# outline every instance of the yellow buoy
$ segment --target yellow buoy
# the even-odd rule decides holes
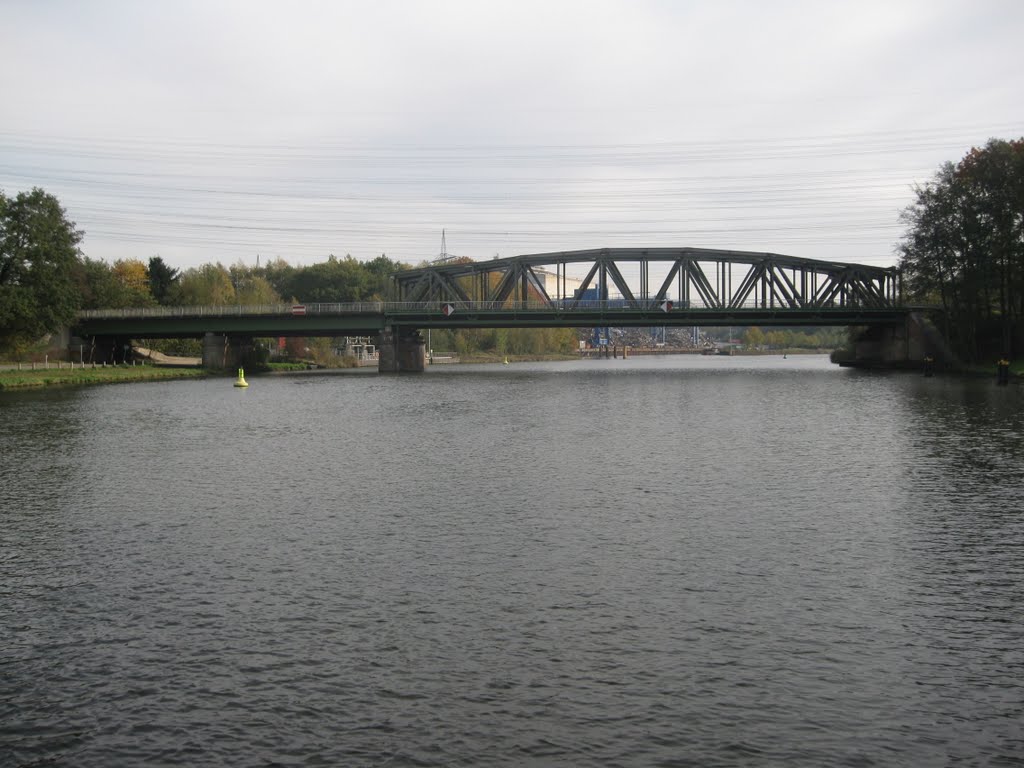
[[[248,387],[248,383],[246,381],[244,377],[244,371],[241,367],[238,370],[238,377],[234,385],[236,387],[243,388]]]
[[[509,363],[507,356],[505,356],[503,362],[504,365],[508,365]]]

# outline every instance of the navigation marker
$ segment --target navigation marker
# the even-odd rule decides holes
[[[660,309],[664,312],[670,312],[673,307],[673,301],[665,301],[660,304]]]
[[[306,314],[306,309],[305,305],[297,304],[292,306],[292,315],[300,316]]]
[[[443,314],[447,317],[452,315],[455,311],[455,307],[449,303],[442,306],[442,310]]]

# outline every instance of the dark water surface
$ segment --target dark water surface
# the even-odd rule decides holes
[[[1021,765],[1024,746],[1024,389],[988,381],[868,374],[834,368],[821,358],[679,358],[434,368],[422,376],[322,375],[253,378],[244,392],[225,378],[0,395],[0,765],[732,766]]]

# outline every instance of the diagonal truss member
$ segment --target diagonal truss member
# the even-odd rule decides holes
[[[579,307],[592,300],[613,301],[623,308],[645,310],[670,300],[692,309],[756,309],[803,310],[849,308],[889,309],[899,306],[897,269],[793,257],[771,253],[691,248],[606,248],[527,255],[469,263],[432,265],[399,273],[394,277],[400,302],[448,302],[458,305],[480,305],[498,308],[519,306],[560,311]]]

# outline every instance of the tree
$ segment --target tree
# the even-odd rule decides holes
[[[80,303],[74,275],[80,259],[78,247],[82,234],[68,218],[58,199],[37,187],[28,192],[22,192],[12,199],[0,192],[0,348],[14,349],[54,332],[71,321]]]
[[[744,334],[744,343],[748,348],[755,349],[762,347],[766,341],[764,332],[759,327],[749,327]]]
[[[199,267],[186,270],[180,277],[171,295],[175,304],[185,306],[230,305],[235,303],[235,291],[229,271],[219,263],[215,264],[205,264]]]
[[[283,259],[279,257],[267,262],[259,271],[263,277],[267,280],[278,295],[285,298],[292,298],[288,290],[293,276],[296,270]]]
[[[164,262],[160,255],[149,258],[148,271],[150,292],[157,302],[163,304],[168,302],[179,275],[179,270],[172,268]]]
[[[121,285],[125,299],[124,306],[135,307],[152,306],[155,302],[150,290],[150,280],[147,266],[141,260],[135,259],[116,260],[112,268],[112,272]]]
[[[237,285],[235,303],[241,305],[268,305],[281,304],[282,300],[265,277],[257,276],[252,276],[245,281]]]
[[[786,337],[785,332],[777,330],[771,330],[764,334],[764,339],[769,349],[783,349],[786,345]]]
[[[392,260],[383,255],[366,262],[364,266],[370,276],[368,298],[376,300],[385,300],[391,298],[394,292],[393,275],[403,269],[407,269],[408,267]]]
[[[1024,147],[1024,139],[1009,142],[991,139],[983,149],[973,148],[958,164],[944,163],[930,183],[915,188],[915,201],[900,215],[908,231],[898,246],[906,291],[912,300],[939,304],[944,310],[946,336],[958,353],[970,361],[994,354],[1008,355],[1021,350],[1024,339]]]
[[[145,264],[138,259],[120,260],[109,266],[105,261],[83,257],[75,268],[75,278],[76,288],[79,294],[81,309],[134,308],[151,306],[155,303],[150,291],[149,275]]]
[[[259,268],[249,266],[240,261],[230,267],[229,272],[235,291],[234,303],[240,305],[266,305],[283,303],[281,298]]]
[[[295,270],[283,287],[277,288],[281,294],[301,301],[327,303],[360,301],[369,298],[372,292],[370,276],[365,267],[358,261],[350,256],[340,259],[332,255],[326,261]]]

